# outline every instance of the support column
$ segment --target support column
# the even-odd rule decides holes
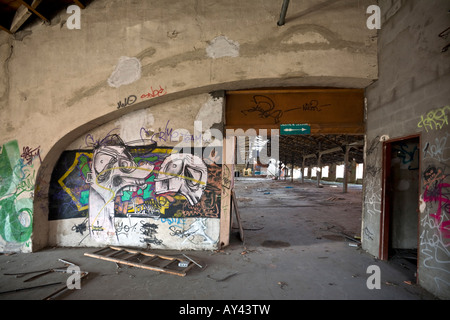
[[[319,141],[319,147],[318,145],[319,150],[318,157],[317,165],[318,169],[316,174],[317,182],[317,187],[320,187],[321,173],[321,144]]]
[[[292,153],[291,162],[291,182],[293,182],[294,166],[294,153]]]
[[[302,156],[302,164],[301,171],[302,169],[301,174],[302,179],[301,181],[303,185],[304,183],[304,176],[305,162],[305,158],[306,157]]]
[[[234,180],[234,164],[236,144],[236,140],[234,136],[230,137],[225,137],[225,142],[223,145],[223,153],[222,176],[221,208],[220,219],[220,230],[218,247],[219,249],[228,245],[230,241],[231,225],[232,220],[231,217],[232,213],[231,204],[231,191],[233,190]]]
[[[336,180],[336,164],[331,164],[329,168],[330,168],[329,171],[329,180],[335,182]]]
[[[281,161],[279,161],[278,174],[278,180],[282,179],[281,178],[281,173],[282,165]]]
[[[348,165],[349,167],[348,158],[349,154],[350,146],[346,145],[344,148],[344,170],[343,189],[343,193],[347,193],[348,187]]]
[[[285,155],[284,167],[285,165],[284,170],[284,180],[286,180],[287,172],[288,168],[287,167],[287,158]]]

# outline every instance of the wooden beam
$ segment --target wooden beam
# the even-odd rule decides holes
[[[10,34],[12,34],[12,32],[8,29],[1,25],[0,24],[0,29]]]
[[[85,9],[85,5],[81,3],[81,2],[77,0],[73,0],[75,4],[79,6],[81,9]]]
[[[12,22],[10,30],[13,34],[14,33],[21,27],[32,14],[28,8],[24,5],[19,5],[21,6],[17,9]],[[32,4],[31,5],[32,8],[36,8],[41,2],[41,0],[33,0]]]
[[[360,89],[273,89],[264,89],[262,90],[228,91],[226,97],[226,128],[258,129],[267,128],[280,128],[280,124],[309,124],[311,129],[311,134],[364,134],[364,91]]]
[[[43,20],[48,23],[50,23],[50,21],[42,15],[34,8],[24,1],[22,0],[16,0],[19,2],[23,5],[25,6],[35,14]]]
[[[260,94],[274,94],[297,93],[353,93],[356,91],[363,91],[363,89],[326,88],[268,88],[266,89],[259,89],[237,90],[230,90],[225,93],[228,94],[237,95]]]

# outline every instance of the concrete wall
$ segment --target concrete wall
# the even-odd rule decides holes
[[[386,1],[392,7],[384,7],[384,21],[378,35],[379,53],[379,80],[367,89],[367,125],[363,220],[363,248],[375,256],[379,256],[380,238],[380,220],[382,200],[382,157],[383,141],[420,134],[420,189],[418,237],[418,277],[420,285],[440,297],[449,299],[450,295],[450,239],[449,191],[450,147],[448,118],[450,113],[448,88],[450,84],[450,76],[449,51],[441,52],[449,41],[437,36],[449,26],[448,19],[449,2],[444,0],[428,1],[413,0],[415,1]]]
[[[59,229],[49,222],[48,194],[55,166],[62,153],[73,142],[112,120],[125,125],[120,118],[136,111],[151,114],[161,127],[169,114],[141,110],[219,90],[277,86],[309,86],[363,88],[377,78],[376,32],[366,28],[366,9],[372,1],[325,1],[321,3],[311,0],[291,3],[285,25],[277,26],[282,1],[196,1],[192,0],[150,1],[94,0],[81,14],[81,29],[68,30],[65,23],[70,15],[62,11],[47,25],[37,22],[12,36],[0,32],[0,144],[2,148],[2,179],[8,183],[0,192],[1,206],[1,231],[0,249],[7,251],[29,251],[41,249],[50,243],[60,243],[64,240],[57,235]],[[186,110],[174,109],[170,114],[171,123],[193,120],[185,114],[193,103],[187,103]],[[120,133],[124,142],[136,138],[136,131],[122,129]],[[223,176],[222,184],[230,181]],[[208,115],[209,110],[206,106],[203,112]]]

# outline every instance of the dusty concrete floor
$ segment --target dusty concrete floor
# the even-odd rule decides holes
[[[302,184],[298,182],[249,179],[241,178],[236,181],[236,192],[240,213],[244,228],[245,244],[239,240],[238,229],[233,229],[231,245],[217,252],[163,252],[170,255],[185,254],[202,264],[204,268],[195,267],[184,277],[177,276],[125,266],[84,256],[84,252],[95,252],[94,248],[52,248],[29,254],[0,255],[0,292],[58,282],[62,284],[10,293],[0,294],[0,299],[43,299],[65,285],[68,275],[60,273],[51,273],[29,282],[22,282],[29,277],[18,277],[4,274],[64,267],[57,259],[64,259],[73,262],[89,273],[88,277],[82,280],[80,290],[72,290],[57,297],[57,299],[77,300],[82,299],[119,299],[132,300],[151,299],[174,300],[281,300],[318,299],[322,300],[347,299],[377,300],[381,299],[424,300],[436,299],[420,287],[414,284],[414,278],[405,265],[379,261],[358,248],[348,245],[355,243],[342,235],[359,235],[361,226],[361,187],[350,187],[348,194],[343,194],[341,187],[327,185],[318,189],[314,183]],[[381,289],[368,290],[366,283],[368,278],[367,269],[372,264],[381,268]]]

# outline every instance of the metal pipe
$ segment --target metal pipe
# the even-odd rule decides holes
[[[281,11],[279,21],[277,23],[278,26],[281,26],[285,24],[285,19],[289,4],[290,0],[283,0],[282,8]]]

